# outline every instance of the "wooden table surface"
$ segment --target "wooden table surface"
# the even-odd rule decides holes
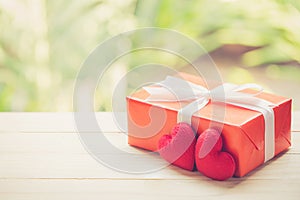
[[[83,147],[78,136],[72,113],[0,113],[0,200],[21,199],[37,199],[41,200],[48,199],[143,199],[249,199],[287,199],[300,199],[300,112],[293,112],[292,147],[285,153],[277,157],[243,178],[232,178],[223,182],[213,181],[196,172],[188,172],[172,166],[167,167],[154,173],[142,174],[137,175],[117,172],[98,163]],[[126,142],[126,136],[120,132],[113,122],[111,113],[97,113],[97,118],[102,125],[105,136],[115,145],[131,148]]]

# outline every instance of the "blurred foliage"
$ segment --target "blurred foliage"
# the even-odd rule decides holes
[[[98,1],[94,0],[78,1],[22,0],[0,0],[0,24],[1,28],[0,35],[0,111],[51,111],[59,110],[66,111],[72,109],[72,96],[74,80],[81,64],[92,49],[104,39],[110,36],[136,27],[134,12],[134,2],[130,0],[120,1]],[[124,10],[128,12],[121,12]]]
[[[283,79],[293,81],[298,84],[300,80],[300,50],[300,0],[254,0],[250,1],[238,0],[183,0],[179,1],[163,0],[89,0],[83,1],[17,0],[0,0],[0,111],[72,111],[72,96],[74,80],[81,64],[91,51],[102,41],[113,35],[140,27],[151,26],[175,29],[195,39],[211,53],[222,51],[220,66],[224,60],[224,56],[228,55],[235,62],[228,67],[228,77],[230,81],[240,82],[244,80],[255,81],[254,76],[248,71],[260,69],[271,80]],[[177,66],[184,66],[178,58],[149,51],[148,57],[137,52],[130,58],[121,59],[116,65],[126,69],[143,63],[147,60]],[[101,110],[109,110],[111,103],[107,100],[96,106]],[[107,90],[95,95],[98,99],[105,98]],[[110,79],[112,85],[115,79]]]
[[[154,26],[172,28],[179,30],[196,39],[209,51],[216,49],[225,44],[237,44],[249,46],[262,47],[258,49],[245,54],[243,58],[245,65],[250,66],[255,66],[267,63],[280,62],[285,62],[293,60],[300,61],[300,56],[299,52],[300,44],[300,17],[299,10],[289,1],[262,0],[243,1],[239,0],[199,1],[184,1],[176,1],[166,0],[164,1],[151,1],[151,4],[144,6],[140,6],[141,8],[137,14],[138,18],[142,20],[144,26]],[[294,1],[294,4],[299,6],[299,1]],[[151,18],[150,16],[157,16]]]

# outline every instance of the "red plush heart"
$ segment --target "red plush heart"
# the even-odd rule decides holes
[[[192,171],[194,169],[195,161],[195,153],[196,137],[194,132],[192,128],[189,124],[181,122],[181,123],[176,124],[171,131],[170,134],[164,135],[160,138],[158,145],[159,152],[162,157],[163,158],[170,163],[184,169]]]
[[[222,150],[223,143],[221,135],[217,130],[213,129],[208,129],[202,133],[199,137],[196,144],[195,158],[196,164],[198,171],[210,178],[217,180],[225,180],[233,176],[236,166],[234,159],[231,154]]]

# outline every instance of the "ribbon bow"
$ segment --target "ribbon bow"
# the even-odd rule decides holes
[[[272,108],[274,104],[266,100],[255,97],[258,94],[263,91],[262,87],[256,84],[250,84],[238,85],[226,83],[210,90],[204,87],[176,77],[167,76],[165,80],[149,87],[143,87],[150,95],[145,101],[160,102],[169,102],[186,101],[191,102],[180,110],[178,111],[177,122],[184,121],[191,124],[191,118],[194,113],[207,105],[211,99],[214,102],[222,102],[236,106],[260,112],[263,114],[265,125],[265,162],[266,162],[275,156],[275,143],[274,112]],[[254,94],[250,94],[241,92],[243,89],[251,89],[249,88],[259,90]]]

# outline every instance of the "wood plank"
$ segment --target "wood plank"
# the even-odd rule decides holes
[[[261,200],[270,199],[281,199],[298,200],[300,195],[299,184],[300,186],[300,180],[241,180],[237,180],[221,182],[206,180],[183,180],[179,181],[167,180],[88,180],[84,179],[80,180],[57,180],[38,179],[34,180],[0,180],[0,199],[32,199],[30,200],[38,199],[97,199],[150,199],[194,199],[253,199]]]
[[[4,133],[0,134],[0,155],[3,154],[12,153],[19,154],[30,153],[34,154],[35,153],[39,154],[44,153],[67,153],[82,154],[86,154],[87,152],[82,143],[79,134],[75,133],[22,133],[20,132],[14,133]],[[120,133],[87,133],[94,135],[101,134],[114,146],[125,151],[135,152],[139,153],[141,151],[140,149],[131,147],[127,142],[127,135]]]
[[[8,152],[13,153],[37,152],[54,153],[68,152],[77,153],[85,153],[86,151],[83,147],[79,135],[76,133],[22,133],[4,133],[0,134],[0,154]],[[113,145],[123,150],[136,152],[141,150],[132,147],[127,144],[127,135],[120,133],[103,133],[104,137]],[[292,146],[288,153],[300,153],[300,136],[297,132],[292,132]],[[92,134],[103,134],[101,133],[89,133]]]
[[[78,134],[74,133],[22,133],[4,133],[0,134],[0,154],[14,154],[35,153],[39,154],[46,153],[65,153],[82,154],[86,154],[87,152],[82,143],[80,138]],[[127,135],[120,133],[103,133],[104,137],[113,145],[118,148],[125,151],[136,153],[143,152],[147,152],[131,146],[127,144]],[[287,153],[300,153],[300,134],[293,132],[292,135],[292,146]],[[102,134],[100,133],[92,133],[95,134]]]
[[[20,113],[0,113],[0,133],[3,132],[77,132],[77,129],[74,118],[74,113],[69,112],[61,113],[49,113],[51,112],[43,113],[27,113],[24,112]],[[106,112],[99,112],[95,113],[99,126],[102,132],[121,132],[114,120],[112,113]],[[88,132],[99,132],[99,129],[89,129]],[[126,119],[124,112],[120,114]]]
[[[76,126],[73,113],[69,112],[70,113],[26,113],[0,113],[0,133],[11,132],[77,132]],[[95,114],[99,125],[101,128],[102,132],[121,132],[111,112],[99,112]],[[292,130],[300,132],[300,111],[294,111],[293,114]],[[122,119],[126,120],[125,113],[121,113]],[[90,132],[99,132],[99,130],[95,130],[87,130]]]
[[[51,154],[37,155],[29,155],[26,154],[22,155],[13,155],[1,156],[1,165],[0,178],[8,179],[13,178],[58,178],[65,179],[74,178],[107,179],[166,179],[170,180],[199,179],[205,178],[198,172],[189,172],[181,169],[174,166],[170,166],[161,170],[156,171],[152,173],[136,174],[122,173],[106,167],[96,161],[88,155],[68,155],[70,154],[62,155]],[[300,156],[293,154],[285,154],[285,155],[271,161],[255,170],[247,176],[242,178],[236,178],[240,180],[247,179],[271,179],[276,180],[293,179],[300,180],[299,165],[300,167]]]
[[[0,134],[0,178],[97,178],[114,179],[118,178],[145,179],[198,179],[203,176],[197,172],[188,172],[173,166],[170,166],[154,173],[150,173],[137,175],[117,172],[102,165],[95,160],[86,151],[81,144],[79,139],[76,134],[64,133],[59,134],[45,133],[9,133],[5,134]],[[276,158],[259,168],[244,179],[284,179],[288,178],[300,180],[299,165],[300,167],[300,154],[299,145],[296,145],[287,152]],[[133,152],[137,154],[136,156],[144,156],[145,152],[130,146],[126,143],[126,137],[122,134],[106,134],[106,137],[116,146],[125,151]],[[300,144],[300,134],[293,134],[294,144]],[[158,155],[152,159],[160,159]]]

